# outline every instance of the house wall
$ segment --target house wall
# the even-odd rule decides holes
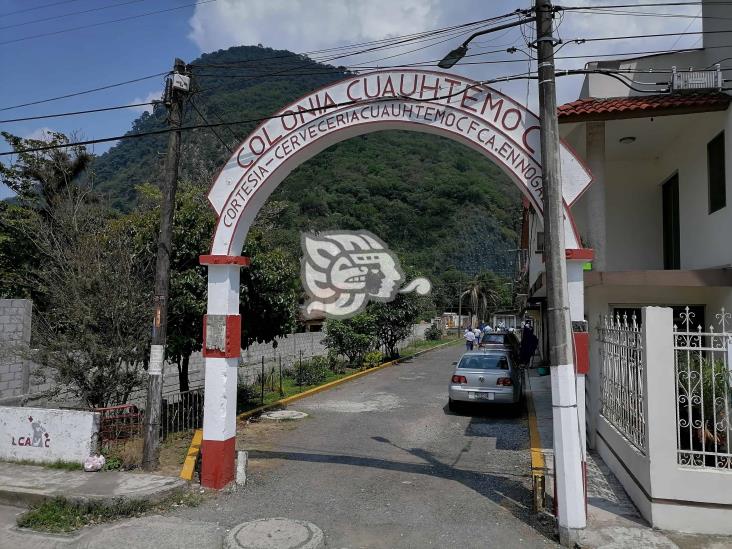
[[[705,305],[706,328],[714,320],[714,316],[723,306],[727,311],[732,310],[732,288],[692,287],[624,286],[595,286],[585,288],[585,314],[589,324],[590,336],[590,369],[586,384],[586,399],[587,435],[588,445],[592,448],[597,448],[597,433],[599,422],[601,357],[597,332],[602,316],[611,313],[613,306],[644,306],[665,305],[670,306]]]
[[[661,177],[655,162],[640,163],[631,161],[613,161],[606,164],[606,250],[605,271],[613,271],[659,269],[663,269],[661,210]]]
[[[681,117],[685,122],[683,130],[667,151],[657,161],[657,174],[660,183],[677,170],[679,175],[680,231],[681,269],[710,268],[732,264],[732,248],[729,244],[729,236],[732,230],[732,108],[726,111]],[[723,130],[725,131],[726,183],[727,206],[709,215],[707,155],[707,143]]]
[[[674,344],[671,308],[649,307],[643,309],[641,330],[644,355],[642,376],[643,382],[643,406],[646,429],[645,445],[642,452],[633,447],[623,435],[600,416],[598,424],[598,449],[601,456],[621,482],[641,513],[654,527],[692,533],[719,534],[732,534],[732,475],[729,471],[708,467],[690,468],[679,465],[677,454],[676,382],[674,370]]]
[[[732,264],[732,248],[729,244],[729,235],[732,231],[732,108],[725,111],[663,118],[662,134],[655,133],[649,118],[643,125],[638,119],[610,121],[606,123],[607,143],[605,166],[605,271],[646,270],[663,269],[662,184],[677,172],[679,179],[680,267],[687,270],[720,267]],[[724,129],[726,138],[726,188],[727,206],[711,214],[709,208],[707,157],[707,144]],[[586,193],[575,204],[572,209],[579,232],[585,240],[591,232],[591,224],[602,223],[600,216],[588,214],[590,194]],[[639,135],[639,146],[630,145],[627,150],[617,149],[617,135],[638,135],[639,131],[646,132]],[[568,140],[580,140],[584,134],[573,128],[567,128]],[[653,139],[663,140],[663,145],[654,147]]]

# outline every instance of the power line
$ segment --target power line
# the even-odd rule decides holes
[[[95,12],[117,7],[145,1],[146,0],[128,0],[128,1],[120,3],[74,12],[34,20],[25,22],[8,25],[0,27],[0,29],[6,29],[13,28],[35,24],[47,21],[59,19],[88,13]]]
[[[700,6],[700,1],[692,2],[687,1],[685,2],[673,2],[651,3],[628,4],[624,4],[583,6],[557,6],[557,8],[564,10],[585,10],[589,8],[600,10],[605,9],[628,8],[658,7],[681,6]],[[732,5],[732,1],[720,1],[718,2],[713,2],[714,5]]]
[[[158,102],[146,102],[144,103],[139,103],[115,106],[93,109],[60,113],[42,115],[27,117],[11,119],[0,120],[0,124],[35,120],[51,118],[56,118],[80,115],[94,113],[118,110],[146,106],[154,105]]]
[[[201,112],[193,99],[191,98],[190,104],[199,116],[203,122],[210,126],[208,128],[223,146],[233,155],[233,149],[223,140],[214,127],[210,125],[208,121]]]
[[[198,124],[176,128],[167,128],[132,134],[133,133],[111,137],[73,142],[61,145],[53,145],[22,149],[18,151],[10,151],[0,152],[0,156],[6,156],[23,153],[38,152],[48,150],[101,143],[159,135],[165,134],[174,131],[190,131],[194,130],[264,122],[270,120],[283,118],[291,114],[284,113],[262,117],[227,122]],[[523,73],[515,75],[510,75],[498,78],[477,82],[468,86],[462,90],[438,97],[421,99],[410,97],[385,97],[373,99],[348,101],[331,105],[299,110],[298,114],[317,112],[340,107],[358,104],[363,105],[393,101],[399,99],[421,102],[434,102],[460,95],[467,90],[490,84],[527,78],[536,80],[537,76],[533,73]],[[610,71],[581,70],[559,70],[557,76],[569,76],[594,73],[605,74]],[[647,94],[653,91],[640,90]]]
[[[0,17],[15,15],[20,13],[24,13],[58,5],[66,4],[79,1],[80,0],[65,0],[38,6],[33,7],[0,14]]]
[[[640,12],[602,9],[598,10],[590,6],[583,9],[572,10],[571,13],[582,13],[592,15],[613,15],[649,17],[672,18],[689,18],[693,20],[699,19],[700,20],[732,20],[732,17],[710,16],[703,15],[701,10],[697,15],[650,12]]]
[[[573,42],[579,44],[589,42],[636,39],[650,38],[682,36],[689,35],[694,35],[703,34],[701,35],[713,34],[732,33],[732,29],[728,30],[702,31],[695,31],[675,33],[660,33],[636,35],[616,36],[571,39],[564,42],[568,43]]]
[[[486,23],[493,20],[497,20],[512,16],[508,14],[495,17],[429,31],[379,40],[320,50],[316,50],[299,54],[295,53],[284,55],[272,56],[244,62],[249,62],[256,63],[264,60],[281,59],[289,58],[294,59],[299,56],[313,54],[321,52],[352,49],[357,46],[364,46],[388,42],[384,47],[391,47],[396,44],[398,44],[397,40],[412,37],[420,38],[430,33],[437,33],[448,32],[455,29],[468,27]],[[166,71],[156,74],[109,85],[41,100],[0,108],[0,112],[17,108],[35,105],[108,89],[114,87],[137,82],[165,75],[170,71]],[[207,66],[214,66],[203,64],[191,64],[192,68]]]
[[[386,48],[399,45],[400,41],[409,42],[441,33],[449,32],[453,30],[491,23],[513,16],[513,13],[446,27],[383,39],[376,40],[311,51],[266,57],[255,59],[220,63],[216,64],[194,63],[192,67],[208,67],[223,68],[236,65],[256,63],[263,61],[288,58],[293,59],[303,56],[307,56],[317,61],[315,55],[331,52],[348,50],[356,48],[381,44]]]
[[[147,76],[107,85],[87,90],[76,92],[41,100],[0,108],[0,112],[14,109],[29,106],[45,103],[77,96],[91,93],[116,87],[138,82],[166,75],[170,72],[167,71]]]
[[[218,0],[200,0],[193,3],[181,5],[171,8],[153,11],[112,20],[105,21],[49,32],[8,40],[0,42],[0,45],[5,45],[13,43],[66,33],[110,24],[132,20],[148,16],[174,11],[193,6],[215,2]]]

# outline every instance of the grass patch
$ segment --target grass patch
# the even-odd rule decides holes
[[[137,517],[149,511],[163,511],[171,507],[184,506],[196,506],[202,501],[202,496],[194,492],[183,492],[169,497],[159,502],[155,503],[142,500],[119,500],[112,503],[97,503],[93,502],[78,504],[61,497],[46,501],[32,508],[17,518],[17,525],[22,528],[26,528],[49,533],[68,533],[83,527],[124,518]]]
[[[83,471],[83,463],[77,462],[59,460],[52,462],[38,462],[31,460],[3,460],[3,462],[21,465],[25,465],[38,466],[50,469],[73,471]]]

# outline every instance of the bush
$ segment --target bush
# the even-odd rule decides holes
[[[317,356],[305,361],[300,362],[296,362],[294,370],[295,380],[298,385],[314,385],[324,382],[327,378],[329,371],[329,363],[327,357]]]
[[[350,318],[343,320],[329,319],[325,325],[325,337],[322,341],[328,349],[329,353],[346,356],[351,366],[360,367],[363,363],[364,355],[377,345],[377,339],[375,321],[371,315],[364,313],[360,313]]]
[[[378,351],[372,351],[364,354],[363,364],[365,368],[371,368],[377,366],[381,364],[383,359],[383,354]]]
[[[327,355],[328,366],[331,371],[336,374],[344,374],[348,363],[338,354],[330,350]]]
[[[434,322],[425,332],[424,336],[426,340],[436,341],[442,339],[442,332]]]

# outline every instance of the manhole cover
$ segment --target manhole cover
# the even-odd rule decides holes
[[[264,413],[260,416],[264,419],[275,420],[293,420],[302,419],[308,416],[308,413],[292,410],[279,410],[277,411],[272,411]]]
[[[324,536],[322,531],[312,523],[284,518],[271,518],[253,521],[240,524],[230,531],[225,540],[225,548],[230,549],[318,549],[322,547],[324,542]]]

